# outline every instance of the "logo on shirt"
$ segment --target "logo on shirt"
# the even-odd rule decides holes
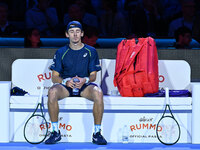
[[[97,67],[102,67],[99,65],[99,64],[95,66]]]
[[[56,59],[56,55],[54,55],[54,59]]]
[[[49,68],[50,70],[51,67],[55,67],[55,60],[53,60],[50,65]],[[55,57],[55,56],[54,55],[54,57]]]
[[[87,53],[86,53],[82,56],[85,57],[87,56]]]

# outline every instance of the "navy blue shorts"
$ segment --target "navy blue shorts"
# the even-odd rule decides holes
[[[79,94],[77,95],[73,95],[72,92],[72,88],[66,86],[62,84],[61,85],[65,87],[68,91],[69,93],[69,97],[80,97],[80,93],[88,86],[91,85],[98,86],[98,85],[94,83],[90,83],[88,84],[84,84],[79,91]]]

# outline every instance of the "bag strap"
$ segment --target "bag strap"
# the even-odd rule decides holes
[[[124,65],[125,59],[127,54],[130,47],[130,40],[125,39],[123,40],[122,40],[118,46],[117,53],[116,63],[115,68],[114,83],[115,87],[116,85],[116,80],[120,74],[121,71]]]
[[[131,48],[132,48],[132,52],[130,56],[129,55],[129,60],[127,60],[128,64],[126,66],[125,71],[127,72],[129,69],[131,65],[133,65],[134,62],[136,57],[143,47],[144,45],[143,43],[139,48],[137,44],[135,49],[134,47],[133,49],[133,45]],[[132,40],[135,42],[135,39]],[[140,40],[139,38],[138,40]]]

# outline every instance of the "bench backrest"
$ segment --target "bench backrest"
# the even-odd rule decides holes
[[[52,59],[18,59],[13,62],[12,67],[12,87],[17,86],[28,92],[32,95],[39,95],[40,87],[45,86],[44,95],[47,95],[48,91],[48,89],[52,86],[51,77],[52,73],[49,69],[49,67],[52,63]],[[190,68],[189,64],[185,61],[181,60],[159,60],[159,86],[160,88],[169,87],[169,89],[189,89],[191,71]],[[115,60],[113,59],[101,59],[100,62],[102,67],[102,71],[97,72],[97,80],[94,82],[97,84],[102,88],[104,95],[109,95],[116,94],[117,90],[117,87],[114,87],[113,82],[114,75],[115,69]]]

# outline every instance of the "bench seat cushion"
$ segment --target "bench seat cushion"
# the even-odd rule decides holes
[[[104,104],[105,110],[126,110],[147,109],[152,109],[150,110],[157,109],[163,109],[163,107],[165,103],[165,98],[163,97],[131,97],[111,96],[104,96]],[[69,97],[59,101],[60,110],[61,109],[92,109],[93,107],[93,102],[81,97]],[[11,96],[10,103],[10,108],[13,109],[33,109],[37,106],[38,96]],[[192,98],[190,97],[172,97],[174,98],[170,98],[170,105],[175,108],[178,109],[191,109],[192,105]],[[45,96],[44,99],[44,105],[46,109],[47,107],[47,96]]]

